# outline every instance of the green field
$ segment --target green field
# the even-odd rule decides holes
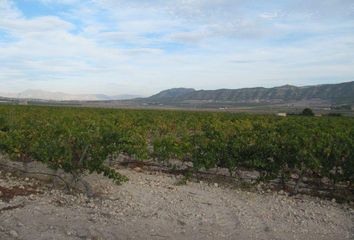
[[[301,116],[279,117],[272,115],[255,115],[228,113],[154,110],[120,110],[89,108],[48,107],[30,106],[12,106],[0,105],[0,151],[12,159],[26,164],[30,161],[39,161],[54,169],[61,169],[78,177],[85,172],[94,172],[103,173],[118,183],[127,179],[106,164],[106,160],[121,154],[143,161],[149,159],[167,162],[173,159],[192,163],[194,171],[220,167],[227,168],[231,176],[239,169],[256,170],[260,172],[260,179],[265,181],[280,177],[285,183],[292,174],[298,174],[300,180],[305,176],[327,177],[333,184],[342,183],[353,189],[354,177],[354,118],[344,117],[307,117]]]

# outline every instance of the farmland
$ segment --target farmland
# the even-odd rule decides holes
[[[188,239],[352,239],[352,222],[353,162],[354,119],[345,117],[320,117],[259,115],[207,112],[152,110],[122,110],[82,108],[25,106],[2,105],[0,109],[0,146],[1,150],[0,193],[0,216],[7,221],[0,222],[0,238],[17,239],[22,236],[33,239],[45,239],[51,236],[57,239],[75,239],[90,238],[97,239],[138,238],[159,239],[163,238]],[[46,166],[42,174],[48,173],[54,179],[64,180],[65,184],[55,185],[37,178],[43,169],[38,164]],[[313,192],[326,192],[331,201],[304,195]],[[252,180],[243,177],[244,173],[253,173]],[[82,182],[85,188],[76,188],[78,182]],[[311,187],[312,192],[304,192],[305,187]],[[126,166],[119,164],[122,155]],[[336,198],[345,204],[338,204]],[[15,171],[8,171],[14,166]],[[67,187],[66,191],[59,186]]]
[[[0,150],[14,160],[23,162],[24,166],[32,161],[39,161],[54,169],[61,169],[79,179],[84,172],[93,172],[102,173],[119,184],[127,179],[106,164],[107,158],[111,160],[122,154],[141,161],[152,159],[157,162],[169,163],[172,159],[191,164],[190,172],[215,168],[226,168],[231,176],[235,176],[238,169],[255,170],[259,172],[259,180],[268,181],[278,178],[285,185],[292,175],[296,175],[297,179],[293,191],[296,191],[303,178],[313,177],[320,180],[324,178],[328,179],[334,189],[339,182],[348,189],[353,189],[354,175],[354,119],[343,117],[323,117],[319,118],[295,116],[283,118],[269,115],[255,115],[203,112],[137,110],[116,110],[81,108],[34,107],[20,106],[0,106]]]

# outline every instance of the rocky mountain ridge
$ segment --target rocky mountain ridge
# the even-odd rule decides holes
[[[288,85],[270,88],[257,87],[253,88],[231,89],[205,90],[198,90],[181,88],[166,90],[145,99],[150,102],[152,101],[164,103],[176,102],[198,102],[202,101],[233,103],[286,103],[302,101],[321,101],[330,104],[354,104],[354,81],[336,84],[329,84],[309,86],[300,87]]]

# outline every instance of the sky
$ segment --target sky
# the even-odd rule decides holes
[[[78,94],[89,93],[101,93],[110,95],[127,94],[150,95],[162,90],[175,87],[187,87],[199,89],[239,88],[260,86],[269,87],[291,84],[297,86],[354,81],[354,0],[246,0],[84,0],[0,0],[0,92],[18,92],[28,89],[38,89]]]

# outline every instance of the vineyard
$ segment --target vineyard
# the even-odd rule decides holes
[[[278,179],[285,185],[292,175],[298,176],[293,190],[296,191],[303,178],[316,178],[321,186],[321,179],[326,178],[334,187],[339,184],[352,191],[354,182],[354,119],[342,117],[306,117],[302,116],[280,117],[269,115],[253,115],[226,113],[143,110],[121,110],[77,108],[12,106],[0,106],[0,151],[8,156],[13,160],[22,162],[25,170],[29,162],[38,160],[54,170],[62,169],[78,180],[83,174],[95,172],[101,173],[119,183],[128,179],[109,166],[108,161],[116,158],[120,153],[140,161],[151,160],[168,163],[172,160],[177,160],[191,165],[191,171],[207,170],[213,168],[227,168],[230,176],[235,176],[238,169],[255,170],[259,173],[259,180],[268,181]]]

